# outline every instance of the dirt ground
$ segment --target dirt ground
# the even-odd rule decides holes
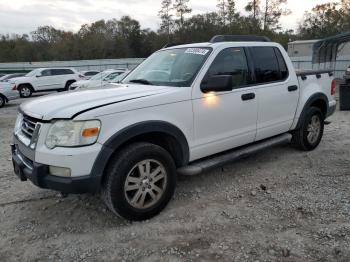
[[[350,112],[338,112],[330,119],[332,123],[326,126],[323,140],[318,148],[312,152],[303,152],[295,150],[287,145],[270,149],[235,163],[195,177],[179,177],[177,190],[174,198],[163,212],[153,219],[143,222],[128,222],[116,217],[105,208],[98,195],[73,195],[63,198],[55,192],[37,188],[29,182],[20,182],[13,172],[10,157],[11,132],[15,122],[17,107],[23,100],[12,102],[4,108],[0,109],[0,261],[216,261],[350,261]]]

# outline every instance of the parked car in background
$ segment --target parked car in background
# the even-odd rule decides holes
[[[1,77],[0,78],[0,82],[7,82],[12,79],[14,78],[21,77],[27,74],[23,73],[14,73],[12,74],[8,74]]]
[[[33,92],[52,91],[66,91],[71,84],[81,79],[78,72],[72,68],[40,68],[32,71],[22,77],[12,79],[11,82],[15,84],[19,92],[21,97],[30,97]]]
[[[0,108],[4,106],[5,104],[11,100],[13,100],[19,98],[19,93],[17,90],[15,85],[8,82],[0,82]]]
[[[92,77],[98,74],[99,72],[100,74],[100,71],[92,70],[88,71],[82,71],[78,72],[83,76],[83,79],[88,80]]]
[[[344,79],[346,83],[350,83],[350,66],[345,70]]]
[[[126,71],[123,69],[118,69],[116,70],[111,69],[101,72],[94,76],[89,80],[81,80],[71,84],[69,88],[69,90],[76,90],[81,88],[85,88],[100,87],[107,83],[112,79],[113,79],[117,76],[122,74]]]
[[[111,83],[121,83],[121,82],[131,71],[129,70],[127,71],[126,71],[123,73],[119,75],[118,75],[109,81]]]

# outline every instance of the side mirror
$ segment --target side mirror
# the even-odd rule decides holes
[[[43,76],[41,74],[37,74],[36,77],[38,78]]]
[[[201,85],[201,90],[203,93],[212,92],[219,92],[232,91],[233,89],[232,84],[233,80],[231,75],[216,75],[218,76],[213,76],[205,78],[202,82]]]

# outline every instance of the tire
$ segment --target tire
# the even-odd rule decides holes
[[[20,97],[24,98],[28,98],[32,96],[33,91],[31,86],[27,85],[22,85],[18,88],[20,95]]]
[[[306,151],[310,151],[315,149],[319,144],[323,136],[324,128],[324,117],[322,112],[319,108],[315,107],[310,107],[307,112],[305,117],[299,129],[294,131],[292,134],[292,144],[296,147],[302,150]]]
[[[0,95],[0,108],[4,107],[5,103],[6,103],[6,99],[4,97]]]
[[[176,185],[176,169],[174,161],[168,152],[161,147],[150,143],[138,142],[130,145],[118,152],[110,161],[105,174],[106,176],[103,182],[102,189],[102,198],[109,209],[116,214],[128,220],[140,221],[152,218],[163,210],[173,196]],[[139,170],[143,170],[143,173]]]
[[[69,80],[71,81],[67,81],[67,82],[64,89],[61,91],[68,91],[69,90],[69,86],[73,83],[77,81],[73,80]]]

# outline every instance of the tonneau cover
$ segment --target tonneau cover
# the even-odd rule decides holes
[[[324,74],[328,73],[330,76],[333,75],[333,71],[331,70],[296,70],[297,77],[298,76],[304,76],[311,75]]]

